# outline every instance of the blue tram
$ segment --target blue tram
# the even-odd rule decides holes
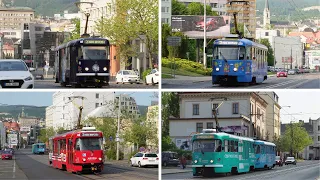
[[[255,140],[254,142],[255,156],[256,156],[255,169],[266,169],[266,168],[270,169],[274,167],[275,165],[276,149],[276,145],[273,143],[259,140]]]
[[[213,67],[212,76],[212,84],[221,84],[250,83],[254,84],[256,83],[260,83],[267,79],[267,56],[268,48],[262,44],[256,43],[247,39],[221,39],[214,42],[213,56],[212,69]]]
[[[44,154],[46,149],[46,147],[45,143],[35,143],[37,144],[33,144],[32,147],[32,153],[35,154]]]

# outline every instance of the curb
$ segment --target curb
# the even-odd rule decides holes
[[[170,172],[164,173],[165,172],[160,173],[163,175],[170,174],[175,174],[184,173],[193,172],[193,170],[188,170],[184,171],[174,172]],[[162,171],[163,171],[163,170],[162,169]]]

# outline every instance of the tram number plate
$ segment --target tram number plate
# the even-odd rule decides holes
[[[19,86],[19,83],[15,82],[17,83],[6,83],[5,86]]]

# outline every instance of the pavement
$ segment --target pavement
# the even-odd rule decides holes
[[[259,170],[249,173],[244,173],[236,175],[231,175],[225,176],[224,174],[220,175],[220,174],[215,176],[211,178],[206,178],[204,179],[225,180],[320,180],[320,161],[314,160],[306,161],[298,162],[297,165],[285,165],[281,167],[277,166],[271,170]],[[187,167],[186,172],[182,172],[180,168],[174,168],[177,170],[171,170],[171,173],[167,173],[163,174],[164,170],[162,170],[162,180],[170,180],[191,179],[203,179],[203,177],[193,177],[192,171],[190,171]]]
[[[162,167],[161,173],[162,175],[167,174],[172,174],[183,173],[192,172],[192,169],[190,165],[186,165],[188,166],[184,169],[183,170],[181,166],[177,167]]]
[[[238,89],[236,88],[247,89],[320,89],[320,73],[307,73],[309,74],[290,75],[286,78],[284,77],[278,78],[274,75],[269,75],[267,80],[262,83],[255,85],[242,84],[230,86],[212,85],[211,76],[201,77],[197,77],[179,76],[175,79],[162,79],[162,88],[165,89],[217,89],[233,88]]]

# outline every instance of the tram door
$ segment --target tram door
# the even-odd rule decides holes
[[[70,82],[76,82],[76,74],[78,70],[78,56],[77,58],[78,54],[78,48],[76,47],[70,47],[70,57],[69,61],[70,65]]]
[[[68,142],[68,151],[67,149],[68,155],[68,164],[72,165],[73,163],[73,156],[74,158],[73,151],[74,153],[73,143],[72,139],[69,139]]]

